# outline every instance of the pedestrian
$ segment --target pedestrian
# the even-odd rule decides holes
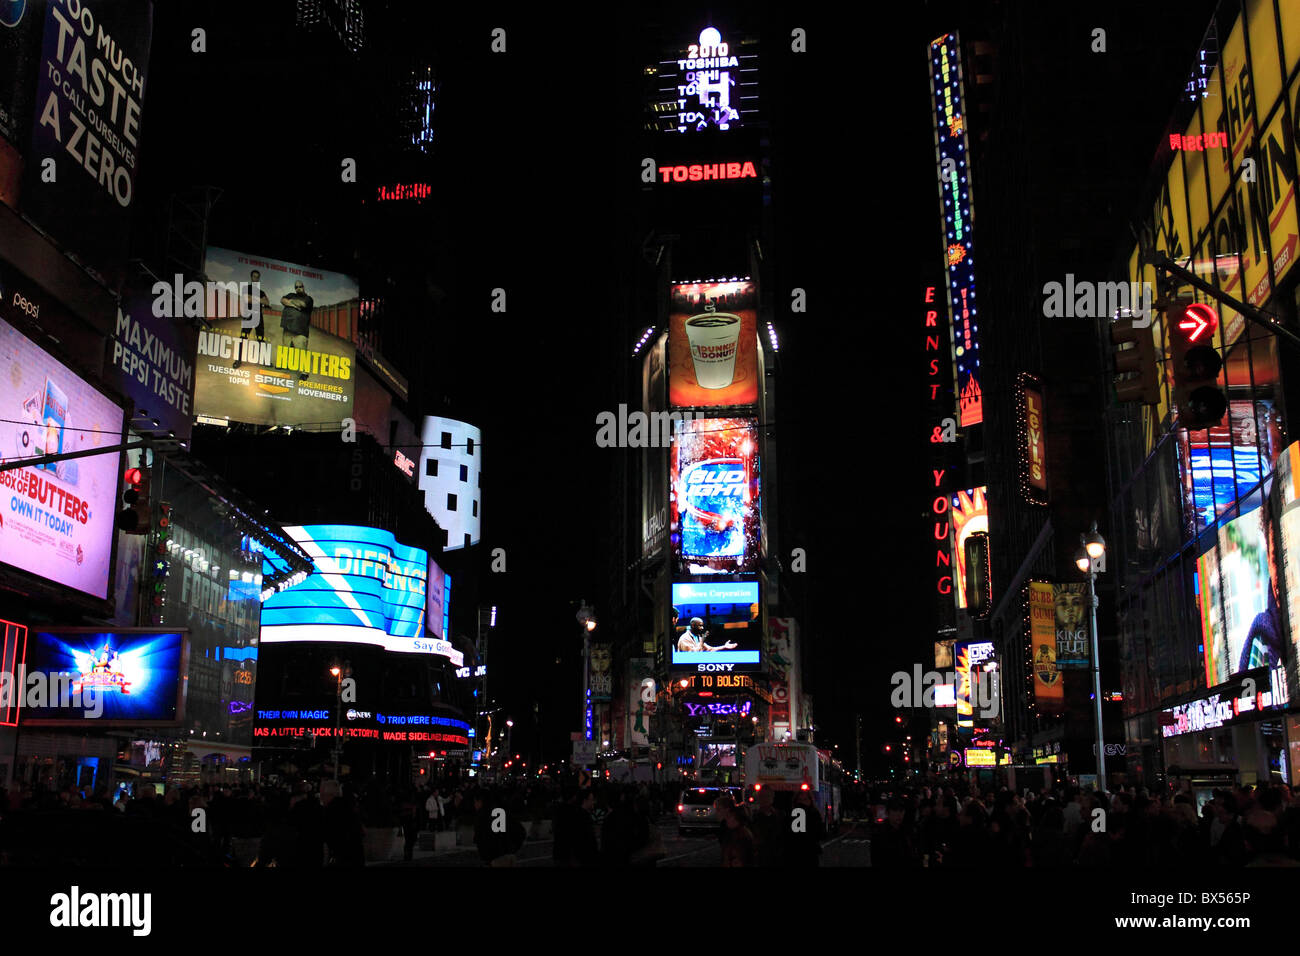
[[[799,790],[794,793],[794,803],[789,820],[789,831],[785,838],[787,845],[786,861],[788,866],[800,868],[820,866],[821,843],[825,835],[824,823],[818,811],[811,791]]]
[[[326,780],[321,783],[321,800],[323,807],[323,825],[325,839],[330,855],[330,865],[344,867],[362,867],[365,861],[364,840],[364,827],[352,796],[343,794],[338,781]]]
[[[730,796],[722,796],[714,804],[722,824],[718,835],[722,850],[722,867],[751,867],[755,865],[755,843],[753,835],[747,825],[747,821]]]
[[[757,808],[753,815],[750,827],[755,839],[755,849],[756,865],[760,867],[774,867],[784,865],[784,837],[787,831],[786,818],[777,812],[775,805],[775,792],[769,788],[758,791]]]

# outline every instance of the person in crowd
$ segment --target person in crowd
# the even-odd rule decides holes
[[[721,822],[719,833],[719,840],[722,850],[722,867],[749,867],[755,865],[755,847],[753,834],[749,829],[742,811],[730,796],[723,796],[716,801],[715,806]]]

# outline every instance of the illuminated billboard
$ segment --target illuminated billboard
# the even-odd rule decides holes
[[[1035,701],[1048,712],[1053,713],[1061,709],[1064,702],[1063,675],[1056,665],[1056,616],[1054,600],[1054,587],[1050,582],[1031,581],[1027,584],[1029,617],[1028,626],[1030,638]]]
[[[1275,537],[1265,508],[1257,508],[1220,526],[1217,533],[1217,547],[1211,547],[1197,559],[1197,594],[1200,607],[1207,688],[1229,681],[1232,676],[1257,667],[1270,667],[1283,662],[1283,633],[1274,582],[1277,578],[1274,551]]]
[[[40,674],[51,691],[59,683],[71,693],[49,693],[42,705],[27,693],[21,724],[88,722],[120,724],[175,723],[181,718],[181,680],[185,642],[183,631],[167,630],[32,629],[27,640],[26,683],[30,686],[35,675]]]
[[[952,32],[930,43],[931,89],[935,123],[935,141],[945,235],[944,259],[948,277],[946,298],[950,320],[961,426],[966,427],[983,422],[979,332],[975,293],[975,273],[973,261],[973,218],[966,124],[967,120],[958,35]]]
[[[450,658],[459,667],[464,657],[447,641],[425,637],[424,625],[427,602],[428,555],[424,550],[399,543],[390,532],[375,528],[340,525],[318,525],[283,529],[312,559],[316,569],[303,580],[268,596],[262,606],[261,643],[313,642],[373,644],[395,652],[436,654]],[[263,581],[282,576],[288,568],[282,559],[267,552],[264,558]]]
[[[967,555],[966,542],[973,534],[980,533],[988,534],[989,521],[986,497],[987,488],[982,487],[960,492],[952,496],[951,519],[957,570],[955,575],[957,588],[957,606],[964,609],[968,607],[967,584]]]
[[[642,556],[647,560],[660,557],[668,540],[668,491],[666,486],[669,467],[669,447],[648,447],[642,449],[641,502]],[[642,408],[646,413],[662,412],[666,406],[666,384],[667,334],[661,334],[647,347],[642,369]]]
[[[28,16],[44,18],[43,39],[36,67],[36,89],[22,199],[23,211],[62,243],[96,264],[117,264],[126,258],[142,138],[142,117],[151,47],[153,4],[144,0],[53,0],[40,4],[9,1],[3,4],[5,20],[31,6]]]
[[[1264,474],[1276,459],[1282,445],[1280,417],[1269,399],[1231,401],[1229,405],[1228,423],[1199,431],[1178,430],[1180,474],[1183,491],[1185,532],[1190,535],[1205,529],[1229,507],[1258,484],[1261,478],[1261,456],[1264,463]]]
[[[739,128],[754,120],[757,113],[757,55],[742,53],[740,44],[713,26],[707,26],[689,43],[678,49],[674,58],[659,62],[657,70],[658,83],[651,111],[655,127],[659,131],[685,134],[713,130],[726,130]]]
[[[718,582],[676,582],[672,584],[671,641],[671,665],[675,668],[701,672],[717,672],[734,673],[759,670],[761,655],[759,586],[756,581]]]
[[[719,407],[757,404],[758,398],[757,351],[757,297],[755,285],[750,281],[721,281],[674,284],[671,289],[668,350],[669,404],[673,407]]]
[[[426,607],[426,626],[429,632],[439,639],[447,639],[449,632],[449,615],[451,578],[430,558],[427,582],[428,597]]]
[[[1274,482],[1277,516],[1276,534],[1280,537],[1275,543],[1281,545],[1281,556],[1275,556],[1275,570],[1282,572],[1277,584],[1284,589],[1290,627],[1290,651],[1287,657],[1287,677],[1291,688],[1300,688],[1300,443],[1292,443],[1279,458]]]
[[[114,521],[121,478],[120,451],[0,471],[0,562],[100,599],[108,597],[110,567],[115,545]],[[0,460],[7,461],[114,446],[123,443],[124,410],[7,323],[0,321],[0,444]]]
[[[760,464],[757,440],[757,422],[753,419],[721,418],[676,422],[673,448],[671,452],[670,535],[677,571],[689,574],[720,574],[756,572],[760,557]]]
[[[358,314],[359,290],[353,277],[279,260],[254,257],[218,247],[208,247],[205,270],[211,283],[245,284],[243,293],[223,287],[211,292],[206,328],[199,333],[195,379],[194,407],[197,415],[265,425],[334,425],[354,415],[356,352],[353,342],[324,331],[318,325],[345,326],[338,318]],[[258,281],[261,294],[255,302],[245,286]],[[240,311],[255,313],[249,320]]]
[[[1017,431],[1019,438],[1019,482],[1021,495],[1031,504],[1046,505],[1048,498],[1047,471],[1045,437],[1045,420],[1042,385],[1038,378],[1027,373],[1020,373],[1017,377]]]

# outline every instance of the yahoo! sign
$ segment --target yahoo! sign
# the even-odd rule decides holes
[[[740,702],[719,700],[712,702],[700,702],[683,701],[688,716],[693,717],[708,715],[725,716],[748,716],[752,706],[752,702],[747,700]]]

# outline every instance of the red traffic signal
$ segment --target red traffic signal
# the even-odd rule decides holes
[[[1182,298],[1173,303],[1168,313],[1170,333],[1171,370],[1174,384],[1173,401],[1178,411],[1178,420],[1181,427],[1195,430],[1220,425],[1228,409],[1228,400],[1218,381],[1223,365],[1222,358],[1210,342],[1219,324],[1218,313],[1209,305]]]

